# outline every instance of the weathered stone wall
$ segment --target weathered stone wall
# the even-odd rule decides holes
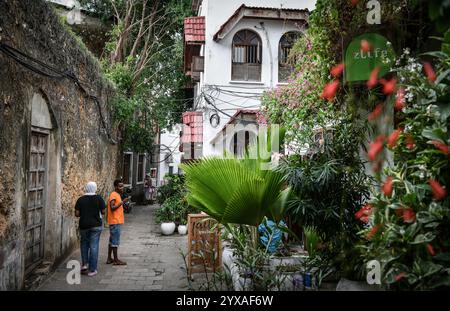
[[[107,130],[103,128],[100,115],[100,110],[107,125],[111,125],[111,114],[106,104],[113,94],[113,90],[103,78],[98,63],[65,29],[49,5],[42,0],[0,0],[0,41],[62,71],[70,71],[83,83],[89,93],[98,97],[101,107],[87,97],[74,82],[66,78],[48,78],[31,71],[0,52],[0,290],[9,289],[19,289],[23,287],[25,274],[24,262],[26,209],[28,197],[27,193],[31,128],[31,104],[34,94],[40,94],[46,101],[51,115],[53,127],[49,136],[49,157],[48,190],[45,208],[44,253],[44,260],[55,263],[62,258],[77,244],[77,220],[74,216],[74,204],[83,191],[84,184],[90,180],[97,181],[100,194],[106,197],[108,192],[113,190],[112,182],[117,177],[118,157],[118,146],[109,140],[105,134]],[[116,133],[110,133],[114,138]]]

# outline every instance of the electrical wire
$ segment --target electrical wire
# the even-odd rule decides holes
[[[225,112],[221,109],[220,109],[213,103],[212,102],[207,96],[208,96],[207,94],[203,94],[204,97],[206,102],[210,105],[212,106],[218,111],[227,116],[231,118],[233,118],[233,116]]]
[[[225,105],[225,104],[238,108],[248,109],[249,108],[256,108],[261,106],[259,105],[239,105],[229,102],[217,97],[209,95],[211,97],[223,103],[216,103],[216,105]],[[222,110],[226,110],[228,109],[224,109]],[[231,110],[233,109],[229,109],[227,110]],[[248,101],[247,99],[246,103]]]
[[[102,126],[108,139],[112,144],[116,145],[117,141],[113,139],[110,133],[111,130],[107,127],[106,122],[102,113],[101,104],[96,96],[90,94],[82,84],[82,83],[72,72],[66,71],[62,72],[55,68],[14,48],[10,46],[0,42],[0,52],[7,56],[26,68],[33,72],[38,74],[49,78],[56,79],[66,78],[74,82],[85,95],[85,98],[95,101],[101,121]]]

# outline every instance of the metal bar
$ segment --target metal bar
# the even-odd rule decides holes
[[[28,209],[26,210],[31,212],[39,209],[43,209],[43,206],[41,205],[37,206],[34,206],[30,208],[26,208]]]
[[[41,244],[41,242],[39,241],[37,242],[36,242],[32,244],[28,244],[27,249],[32,249],[36,246]]]
[[[42,223],[38,223],[40,224],[33,225],[26,228],[26,231],[30,231],[38,227],[42,227]]]

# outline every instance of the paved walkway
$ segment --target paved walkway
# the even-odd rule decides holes
[[[162,236],[160,232],[160,226],[154,223],[154,212],[157,206],[135,206],[131,214],[125,214],[125,224],[122,229],[121,246],[119,250],[119,258],[127,262],[128,266],[118,266],[106,265],[108,238],[109,240],[109,231],[106,227],[101,234],[98,274],[94,277],[81,276],[81,285],[71,285],[67,283],[66,276],[69,271],[66,267],[68,260],[80,260],[80,251],[78,250],[71,254],[41,286],[38,290],[44,291],[61,290],[102,290],[172,290],[179,291],[188,289],[188,285],[183,258],[180,252],[187,253],[187,236],[181,236],[176,232],[171,236]]]

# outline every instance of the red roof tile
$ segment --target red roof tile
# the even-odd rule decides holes
[[[185,18],[184,23],[185,41],[188,42],[204,42],[205,40],[205,18],[204,16],[201,16],[197,17],[191,17]]]
[[[309,14],[309,10],[307,9],[276,8],[270,7],[257,7],[247,6],[243,3],[229,18],[220,28],[218,32],[214,35],[213,39],[217,41],[221,40],[242,18],[259,18],[281,20],[302,20],[307,21]]]
[[[201,142],[203,141],[203,112],[183,112],[183,121],[184,127],[183,125],[182,143]]]

